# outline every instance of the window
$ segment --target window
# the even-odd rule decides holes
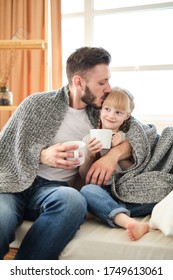
[[[68,55],[76,49],[84,45],[93,46],[101,46],[107,49],[112,55],[111,70],[111,86],[120,86],[126,88],[131,91],[135,98],[135,102],[136,106],[133,115],[140,116],[142,115],[147,116],[159,115],[162,119],[173,114],[172,103],[173,105],[173,85],[172,81],[173,75],[173,41],[172,37],[173,15],[173,2],[168,1],[146,0],[108,0],[104,1],[96,0],[62,0],[62,26],[63,62],[64,66]],[[64,74],[64,82],[67,81]]]

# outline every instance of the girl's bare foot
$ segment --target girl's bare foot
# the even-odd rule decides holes
[[[126,225],[126,229],[129,237],[132,241],[140,239],[141,237],[149,231],[149,227],[148,223],[141,222],[135,221],[137,222],[131,222]]]

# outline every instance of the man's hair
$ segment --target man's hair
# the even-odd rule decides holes
[[[84,78],[85,78],[86,75],[88,70],[90,70],[94,67],[99,64],[102,64],[109,65],[111,61],[111,57],[110,53],[103,48],[89,47],[81,47],[71,54],[67,60],[66,67],[66,71],[67,77],[69,84],[71,84],[73,76],[77,74]]]

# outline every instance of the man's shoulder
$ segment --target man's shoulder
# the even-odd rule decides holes
[[[22,107],[29,106],[33,106],[33,110],[34,108],[35,107],[39,106],[52,105],[54,104],[56,107],[57,105],[61,100],[65,102],[66,103],[68,103],[68,94],[67,87],[62,87],[61,89],[41,92],[34,93],[30,95],[23,100],[20,105]]]
[[[27,97],[26,99],[32,99],[49,98],[58,96],[63,95],[61,96],[68,95],[68,87],[66,86],[64,86],[58,89],[47,91],[40,92],[34,93]]]

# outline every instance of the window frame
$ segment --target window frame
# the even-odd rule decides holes
[[[84,0],[84,11],[79,13],[80,12],[76,13],[62,14],[62,19],[76,17],[80,16],[84,17],[84,44],[90,46],[94,45],[93,44],[93,31],[94,17],[100,15],[106,15],[120,13],[124,13],[138,11],[144,11],[159,10],[164,8],[169,9],[173,9],[173,3],[172,1],[168,1],[165,3],[148,4],[144,5],[126,7],[109,9],[99,10],[94,10],[94,0]],[[157,71],[161,70],[166,71],[173,70],[173,64],[161,64],[157,65],[153,64],[147,64],[149,65],[145,65],[117,66],[111,66],[111,72],[113,73],[120,72],[153,71]],[[151,118],[153,121],[155,118],[157,123],[161,121],[162,121],[162,127],[165,123],[170,125],[170,119],[173,118],[173,115],[167,115],[169,116],[164,115],[164,119],[162,114],[156,116],[152,115]],[[147,119],[148,120],[149,115],[145,116],[140,115],[142,121],[143,120]]]

